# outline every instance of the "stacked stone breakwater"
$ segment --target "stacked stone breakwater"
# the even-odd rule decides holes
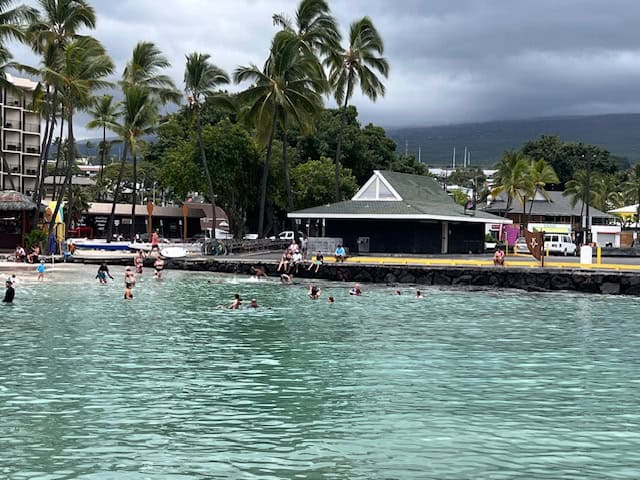
[[[324,264],[317,273],[301,267],[298,272],[293,274],[296,278],[319,279],[332,281],[389,284],[402,284],[477,287],[508,288],[519,289],[534,292],[559,291],[570,291],[616,295],[640,295],[640,273],[631,272],[599,271],[580,269],[493,267],[419,266],[356,264]],[[181,260],[169,261],[168,268],[196,271],[205,271],[234,274],[253,275],[252,266],[262,265],[269,276],[278,277],[277,262],[234,260]]]

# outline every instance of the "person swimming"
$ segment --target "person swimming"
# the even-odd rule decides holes
[[[353,288],[349,291],[349,294],[353,296],[361,296],[362,292],[360,288],[360,285],[356,283]]]
[[[154,275],[157,279],[161,279],[163,270],[164,270],[165,266],[165,262],[162,256],[158,256],[154,263],[154,267],[155,271]]]
[[[280,279],[281,283],[284,284],[288,285],[292,283],[293,279],[293,275],[291,274],[281,274]]]
[[[107,282],[107,276],[113,280],[113,278],[110,273],[107,265],[106,262],[103,262],[98,269],[97,274],[95,278],[98,278],[100,283],[102,284],[106,284]]]
[[[231,309],[240,309],[242,302],[240,295],[236,293],[234,296],[234,300],[232,302],[229,307]]]
[[[259,307],[258,303],[257,305],[257,300],[254,298],[250,300],[249,308],[254,308],[254,309]]]
[[[419,299],[423,299],[424,297],[419,289],[418,291],[417,289],[416,293],[416,297],[414,298]]]
[[[125,300],[129,300],[133,299],[132,286],[131,284],[127,283],[125,286],[124,298]]]
[[[316,300],[320,297],[321,291],[316,285],[310,285],[308,295],[311,300]]]
[[[328,303],[330,304],[334,304],[335,302],[335,301],[333,296],[329,296],[328,299]]]
[[[135,275],[131,269],[130,267],[126,267],[124,275],[125,284],[128,284],[132,286],[130,287],[134,287],[136,283],[136,279]]]

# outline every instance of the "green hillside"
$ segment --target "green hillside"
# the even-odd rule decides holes
[[[430,127],[392,128],[387,129],[387,134],[397,142],[399,152],[404,152],[406,146],[409,152],[417,157],[420,146],[422,163],[432,166],[442,166],[451,164],[454,145],[456,148],[457,162],[461,164],[466,146],[471,153],[471,164],[478,166],[492,166],[505,150],[521,147],[525,142],[535,139],[541,135],[557,135],[564,141],[573,141],[597,145],[608,150],[614,155],[627,158],[633,162],[640,160],[640,114],[612,114],[607,115],[518,120]]]

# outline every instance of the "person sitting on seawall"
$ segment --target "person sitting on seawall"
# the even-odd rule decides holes
[[[6,286],[5,295],[2,302],[5,303],[10,304],[13,302],[15,295],[15,290],[11,281],[7,279],[5,286]]]
[[[355,284],[353,288],[349,291],[349,294],[353,296],[361,296],[362,294],[362,292],[359,284]]]
[[[316,274],[318,272],[320,267],[323,263],[323,256],[322,254],[319,250],[314,260],[310,263],[308,270],[310,271],[315,265],[315,270]]]
[[[30,263],[39,262],[40,248],[38,245],[34,245],[36,246],[32,247],[32,252],[26,257],[28,262]]]
[[[495,253],[493,257],[493,262],[494,266],[504,266],[504,261],[505,255],[503,250],[499,248],[498,248]]]
[[[336,249],[334,254],[336,262],[344,262],[346,259],[346,252],[344,247],[340,244],[339,244]]]
[[[21,245],[17,245],[15,250],[15,254],[16,262],[24,262],[26,258],[26,253],[24,249]]]

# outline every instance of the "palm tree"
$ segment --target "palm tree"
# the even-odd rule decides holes
[[[106,132],[108,128],[115,124],[119,113],[117,105],[113,102],[113,96],[109,95],[103,95],[94,99],[91,109],[87,112],[94,118],[86,125],[88,129],[102,128],[103,137],[100,149],[101,156],[100,161],[100,170],[98,183],[102,185],[103,176],[103,172],[107,150]],[[98,200],[101,198],[98,192]]]
[[[83,187],[74,184],[68,191],[66,199],[67,202],[64,209],[65,227],[67,231],[71,226],[71,222],[73,221],[77,224],[81,219],[83,213],[88,211],[90,206],[90,198],[87,192]]]
[[[142,41],[135,46],[131,58],[125,67],[120,84],[124,88],[131,85],[139,86],[149,90],[151,94],[151,98],[157,99],[160,104],[174,103],[179,104],[181,100],[181,96],[172,79],[168,76],[160,72],[171,67],[169,60],[153,42]]]
[[[253,85],[238,95],[239,102],[249,106],[245,116],[248,123],[255,128],[259,144],[266,145],[265,161],[262,175],[258,233],[263,237],[267,186],[272,146],[277,126],[280,125],[286,128],[286,117],[301,126],[304,131],[311,129],[313,120],[320,112],[323,106],[321,95],[323,80],[312,73],[316,70],[308,65],[311,60],[307,57],[300,55],[298,39],[288,31],[281,31],[276,34],[272,43],[269,57],[262,70],[254,65],[238,67],[234,73],[234,82],[239,83],[250,80]]]
[[[107,241],[111,240],[113,229],[113,222],[115,214],[115,208],[120,194],[125,163],[127,157],[130,151],[133,159],[132,212],[131,240],[135,237],[135,216],[136,194],[136,172],[137,156],[140,150],[139,141],[142,136],[151,133],[156,125],[158,112],[157,105],[151,97],[151,92],[142,86],[130,85],[124,88],[124,98],[121,103],[121,122],[110,126],[122,139],[124,144],[118,176],[116,182],[111,211],[107,229]]]
[[[640,223],[640,164],[636,164],[632,170],[631,170],[627,180],[623,185],[623,195],[631,201],[633,201],[637,204],[636,219],[636,223]]]
[[[530,168],[530,161],[527,156],[520,152],[510,151],[505,151],[500,161],[496,166],[497,171],[494,177],[496,185],[491,192],[492,196],[496,197],[504,192],[507,197],[504,217],[510,211],[513,200],[517,199],[521,200],[524,206],[525,203],[523,191],[529,188],[531,182],[525,178]]]
[[[113,71],[114,65],[104,48],[98,41],[91,37],[79,37],[72,40],[65,45],[64,54],[60,59],[57,70],[45,68],[46,75],[54,80],[60,87],[60,94],[64,104],[64,110],[66,115],[68,148],[67,149],[67,169],[65,177],[49,226],[49,233],[53,227],[60,205],[66,194],[71,178],[76,153],[73,126],[73,117],[76,110],[84,110],[89,106],[92,93],[97,89],[108,88],[111,84],[103,79]]]
[[[301,0],[295,14],[294,22],[284,14],[273,14],[274,25],[292,33],[297,37],[301,54],[312,59],[318,59],[316,64],[311,63],[317,70],[316,75],[324,79],[324,71],[321,66],[320,59],[325,59],[340,49],[341,36],[338,29],[336,19],[331,15],[329,6],[326,0]]]
[[[591,188],[593,192],[592,196],[593,200],[593,205],[601,211],[605,211],[622,206],[623,202],[623,193],[615,175],[601,174],[599,172],[591,173]]]
[[[581,211],[580,215],[582,218],[583,215],[585,204],[587,200],[587,193],[586,184],[587,174],[586,170],[576,170],[574,174],[573,178],[566,183],[563,195],[564,196],[570,197],[570,203],[572,207],[575,207],[579,200],[581,203]],[[590,189],[589,196],[589,203],[592,203],[593,197],[593,191]]]
[[[170,67],[170,62],[152,42],[139,42],[134,48],[131,58],[125,67],[120,84],[125,96],[122,109],[128,111],[129,119],[122,122],[118,130],[127,134],[122,137],[125,142],[125,153],[127,145],[133,154],[133,182],[131,206],[131,239],[135,237],[135,208],[137,201],[137,157],[133,142],[142,134],[150,133],[151,129],[145,122],[151,117],[155,118],[159,109],[160,105],[172,102],[179,103],[181,97],[172,79],[160,71]],[[126,155],[121,158],[121,168],[116,187],[109,223],[107,241],[111,240],[112,227],[124,166]],[[149,104],[144,108],[139,102],[143,99]],[[138,133],[131,136],[131,129]],[[134,115],[141,115],[137,120]],[[155,112],[152,116],[151,111]]]
[[[547,184],[556,184],[560,182],[555,171],[551,165],[543,159],[531,162],[530,174],[530,180],[534,187],[529,213],[530,216],[536,195],[540,192],[546,200],[549,200],[549,196],[545,189]]]
[[[209,200],[212,204],[213,232],[213,237],[215,240],[215,231],[217,224],[215,194],[211,174],[207,161],[202,132],[201,109],[206,99],[214,96],[219,85],[229,83],[230,79],[227,73],[209,61],[210,55],[195,52],[187,55],[184,76],[185,91],[188,97],[189,108],[195,116],[198,141],[200,150],[200,154],[207,182]]]
[[[389,72],[389,65],[387,60],[382,56],[384,52],[384,42],[369,17],[365,17],[353,23],[350,28],[349,44],[347,48],[341,48],[328,57],[325,63],[329,68],[329,82],[333,89],[335,99],[339,107],[342,107],[340,126],[335,162],[336,194],[336,201],[340,201],[340,159],[344,130],[345,118],[344,113],[358,83],[363,94],[371,100],[375,102],[377,98],[385,95],[385,86],[377,76],[376,71],[387,79]]]
[[[47,85],[41,109],[46,119],[37,172],[39,179],[33,196],[37,205],[41,202],[44,185],[44,177],[55,125],[55,119],[60,108],[59,99],[62,94],[59,90],[65,87],[57,83],[58,77],[50,72],[57,72],[60,63],[64,63],[63,56],[67,44],[78,37],[78,31],[85,28],[94,29],[96,24],[96,16],[94,8],[85,0],[38,0],[40,11],[38,18],[31,22],[27,32],[27,36],[33,50],[42,57],[41,76],[45,85]],[[34,224],[37,218],[37,213],[34,217]]]

